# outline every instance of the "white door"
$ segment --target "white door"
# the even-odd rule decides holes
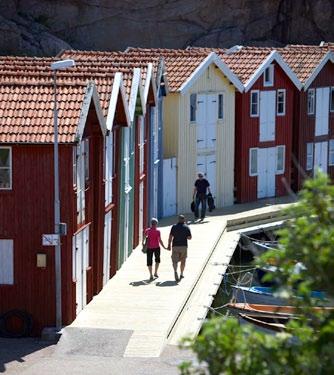
[[[216,127],[218,115],[217,94],[210,94],[206,96],[206,148],[216,149]]]
[[[77,146],[76,153],[77,161],[76,159],[77,171],[76,182],[77,194],[77,224],[84,222],[85,218],[85,159],[84,155],[85,151],[84,146],[84,140]]]
[[[215,153],[210,155],[198,155],[197,157],[196,170],[197,172],[201,172],[205,175],[204,176],[208,181],[210,185],[210,189],[212,193],[212,194],[215,198],[216,186],[216,157]]]
[[[89,227],[86,228],[74,236],[73,241],[73,277],[76,283],[76,314],[78,315],[87,303],[87,281],[86,274],[87,268],[89,264]]]
[[[163,216],[165,217],[175,215],[177,207],[176,202],[176,158],[171,158],[169,159],[164,159],[163,162]]]
[[[144,184],[145,183],[141,182],[139,188],[139,240],[141,241],[144,228],[144,222],[143,218],[144,212]]]
[[[130,206],[130,194],[132,187],[130,184],[130,129],[125,127],[124,132],[124,158],[123,162],[124,170],[124,217],[124,260],[128,258],[129,244],[129,228]]]
[[[107,206],[112,203],[112,194],[113,172],[113,134],[111,133],[105,137],[105,206]]]
[[[276,157],[275,147],[269,148],[258,148],[258,167],[257,190],[257,197],[260,198],[271,197],[275,196],[275,180],[276,160],[275,155]]]
[[[198,94],[197,96],[196,111],[196,127],[197,145],[197,149],[204,149],[206,146],[206,95],[202,94]]]
[[[110,278],[110,272],[111,250],[111,244],[112,222],[112,212],[110,211],[105,215],[104,234],[104,248],[103,269],[103,286],[107,283]]]
[[[271,141],[275,140],[275,130],[276,108],[276,91],[261,91],[260,94],[260,141]]]
[[[315,142],[314,153],[314,171],[319,168],[322,172],[327,173],[328,161],[328,143],[326,142],[317,142],[316,144]]]
[[[316,119],[315,132],[315,136],[328,134],[329,116],[329,87],[324,87],[326,88],[317,88],[316,91]]]
[[[210,185],[210,189],[213,196],[215,199],[216,189],[216,174],[217,176],[216,168],[216,156],[215,154],[213,155],[208,155],[206,158],[206,178],[208,181]]]

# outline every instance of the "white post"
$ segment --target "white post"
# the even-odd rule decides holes
[[[58,236],[58,243],[55,247],[55,280],[56,314],[56,330],[59,331],[62,329],[62,312],[61,273],[61,255],[60,232],[60,204],[59,181],[59,169],[58,146],[58,120],[57,97],[57,89],[56,74],[58,69],[64,69],[75,66],[75,63],[73,59],[57,61],[51,64],[51,68],[54,72],[53,76],[54,98],[54,106],[53,110],[54,116],[54,216],[55,232]]]

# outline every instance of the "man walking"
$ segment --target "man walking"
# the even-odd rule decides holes
[[[172,260],[174,271],[175,280],[176,282],[180,281],[184,277],[183,273],[185,268],[187,253],[188,240],[191,240],[192,237],[190,229],[185,223],[185,219],[183,215],[178,215],[178,223],[173,225],[171,229],[168,241],[168,245],[167,249],[171,251],[171,243],[172,245]],[[179,278],[177,269],[178,265],[178,262],[180,262],[180,278]]]
[[[203,173],[199,172],[198,175],[198,180],[197,178],[194,185],[193,198],[193,199],[195,203],[195,212],[194,210],[195,219],[199,219],[199,205],[201,205],[201,220],[205,219],[206,209],[207,189],[209,193],[211,193],[210,189],[210,185],[207,179],[204,178]]]

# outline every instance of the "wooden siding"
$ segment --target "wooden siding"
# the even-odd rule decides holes
[[[295,106],[296,129],[294,133],[294,149],[293,151],[301,169],[294,167],[294,182],[293,186],[295,191],[300,190],[305,176],[312,176],[313,171],[306,171],[306,143],[313,142],[327,141],[330,139],[334,139],[334,112],[329,112],[329,131],[328,135],[315,137],[315,112],[312,116],[307,114],[307,92],[303,91],[299,93],[299,104]],[[309,88],[334,87],[334,64],[328,61],[327,63],[312,83]],[[328,173],[333,180],[334,178],[334,166],[328,166]]]
[[[33,315],[34,325],[34,334],[38,334],[43,327],[55,325],[55,308],[54,247],[42,247],[42,233],[54,233],[54,224],[53,145],[12,145],[13,165],[13,190],[0,193],[0,215],[1,219],[0,238],[14,239],[14,285],[0,285],[0,313],[16,308],[25,310]],[[61,221],[68,223],[68,235],[62,238],[62,302],[63,324],[69,324],[74,318],[75,286],[72,281],[72,238],[75,228],[73,221],[73,212],[76,212],[75,201],[72,181],[72,145],[59,147],[60,183]],[[37,268],[36,263],[37,252],[47,254],[47,268]]]
[[[164,123],[165,129],[164,158],[177,156],[177,208],[179,212],[189,212],[196,172],[197,154],[196,125],[190,122],[190,95],[193,93],[220,93],[224,94],[224,120],[217,120],[216,167],[216,207],[228,206],[233,204],[234,170],[234,125],[235,113],[234,109],[235,89],[213,63],[208,68],[194,84],[186,94],[171,94],[167,95],[164,105]]]
[[[174,157],[178,154],[177,145],[178,129],[180,121],[180,117],[179,110],[180,102],[179,100],[180,94],[175,93],[171,93],[166,96],[163,103],[163,115],[164,123],[163,146],[163,159]]]
[[[248,92],[242,94],[236,93],[236,119],[235,162],[236,200],[239,202],[257,201],[257,176],[249,176],[249,148],[255,148],[273,147],[280,145],[285,145],[285,170],[284,174],[276,175],[276,189],[275,196],[287,195],[291,182],[291,158],[292,142],[293,120],[293,105],[294,87],[292,83],[278,64],[274,64],[274,86],[268,87],[263,87],[263,75],[261,75]],[[286,89],[286,107],[284,116],[275,116],[275,140],[268,142],[259,142],[259,126],[260,117],[250,117],[250,95],[252,90],[269,91],[280,89]],[[276,112],[276,101],[275,103],[275,114]]]
[[[33,334],[38,335],[45,326],[55,326],[55,282],[54,247],[42,247],[42,234],[54,232],[54,184],[53,161],[53,145],[22,145],[12,145],[13,177],[13,189],[9,191],[0,191],[0,239],[14,239],[14,285],[0,285],[0,314],[11,309],[22,309],[32,314],[34,327]],[[86,209],[85,222],[78,225],[75,191],[73,185],[73,144],[59,144],[60,191],[61,221],[67,223],[67,235],[61,238],[62,290],[62,320],[64,325],[70,324],[75,318],[76,310],[75,281],[72,274],[72,236],[85,226],[90,225],[90,257],[87,271],[87,302],[102,288],[104,197],[104,189],[102,178],[103,138],[95,114],[90,111],[87,120],[88,124],[85,129],[84,137],[89,139],[90,178],[86,186]],[[45,268],[37,268],[36,259],[38,253],[47,254],[47,264]]]

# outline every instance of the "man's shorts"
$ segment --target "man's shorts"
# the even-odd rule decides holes
[[[176,263],[187,258],[187,247],[185,246],[174,246],[172,249],[172,256],[171,256],[173,264],[174,263]]]

